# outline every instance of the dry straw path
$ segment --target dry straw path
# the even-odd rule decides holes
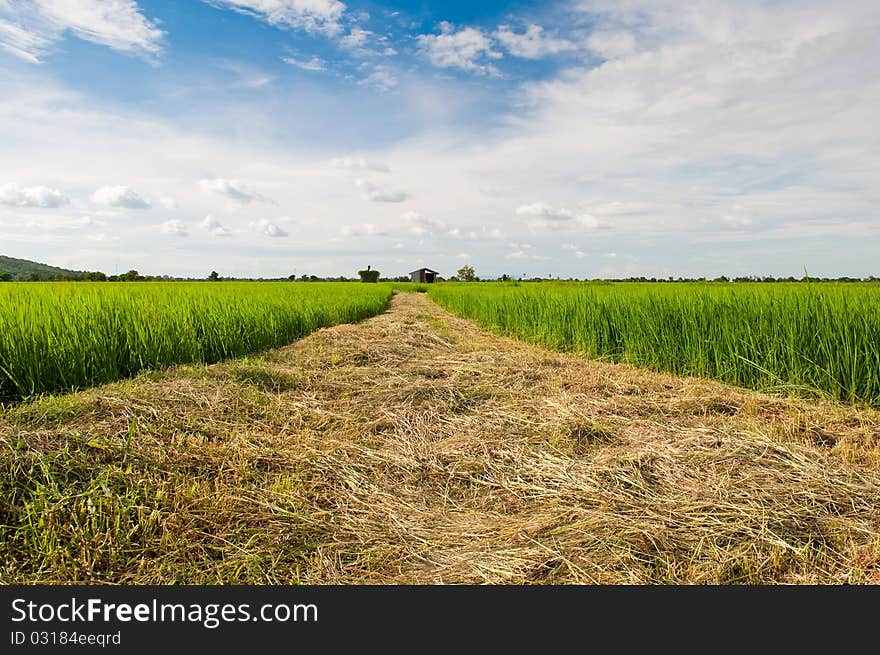
[[[6,523],[35,522],[6,542],[3,575],[9,581],[412,583],[880,582],[880,417],[877,412],[766,396],[721,385],[578,359],[488,334],[450,315],[419,294],[397,294],[388,312],[359,324],[325,329],[264,357],[207,367],[186,367],[14,409],[0,420],[5,455],[16,473],[3,484]],[[33,486],[37,480],[45,487],[37,494],[12,493],[9,485]],[[51,461],[52,474],[40,473],[40,462]]]

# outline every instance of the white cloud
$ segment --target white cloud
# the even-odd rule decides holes
[[[103,186],[95,191],[92,198],[96,204],[109,207],[117,207],[131,209],[150,209],[151,203],[140,195],[132,188],[125,186]]]
[[[326,35],[336,35],[343,29],[340,22],[346,9],[346,5],[338,0],[203,0],[209,4],[222,8],[226,8],[262,19],[272,25],[280,27],[288,27],[314,33],[322,33]]]
[[[23,207],[57,208],[69,203],[69,199],[59,190],[44,186],[24,187],[11,183],[0,187],[0,205],[5,205]]]
[[[578,247],[576,244],[568,243],[566,244],[562,244],[560,248],[561,250],[566,251],[578,251]]]
[[[159,199],[159,203],[163,208],[171,210],[178,208],[178,204],[174,198],[169,196],[161,196]]]
[[[298,59],[293,57],[282,57],[283,62],[307,71],[320,72],[326,70],[326,62],[318,56],[313,56],[307,60]]]
[[[749,216],[738,214],[728,214],[721,216],[721,221],[722,223],[731,227],[748,227],[754,223],[753,219]]]
[[[485,61],[502,58],[502,54],[494,50],[490,38],[480,30],[472,27],[463,28],[457,31],[450,23],[444,22],[440,24],[441,34],[423,34],[416,37],[420,49],[433,65],[442,68],[453,68],[481,74],[498,75],[499,71],[494,65]]]
[[[587,39],[587,47],[596,54],[606,59],[613,59],[626,56],[632,54],[636,51],[636,39],[632,33],[624,30],[609,30],[593,32]]]
[[[571,41],[545,33],[542,27],[536,24],[532,24],[527,27],[525,32],[521,33],[514,32],[508,25],[501,25],[493,35],[512,56],[530,59],[539,59],[564,52],[575,50],[577,46]]]
[[[536,254],[533,250],[534,248],[533,244],[523,243],[516,243],[512,242],[507,245],[514,250],[506,255],[506,259],[515,259],[540,261],[550,259],[547,257]]]
[[[267,73],[259,68],[240,61],[230,60],[225,60],[217,63],[218,68],[230,74],[231,80],[228,84],[228,88],[237,89],[241,88],[248,89],[260,89],[268,87],[276,80],[275,76]]]
[[[384,65],[377,65],[373,67],[372,72],[360,81],[361,85],[371,86],[382,91],[391,91],[399,85],[399,81],[396,74],[392,68]]]
[[[476,231],[472,230],[466,232],[459,228],[458,226],[447,231],[446,234],[448,236],[455,239],[460,239],[475,240],[479,238]],[[441,226],[444,224],[438,224]]]
[[[370,223],[365,223],[353,226],[351,225],[343,225],[340,230],[341,235],[348,238],[351,237],[389,236],[387,232],[377,225]]]
[[[402,222],[407,226],[407,230],[413,235],[420,236],[444,230],[447,226],[442,222],[428,218],[415,211],[407,211],[400,215]]]
[[[358,179],[354,182],[361,192],[361,197],[366,200],[377,202],[397,203],[405,201],[410,196],[406,192],[388,189],[380,187],[365,179]]]
[[[188,237],[188,232],[184,223],[175,219],[174,219],[163,222],[160,226],[160,231],[164,234],[181,237]]]
[[[71,220],[71,225],[78,228],[87,227],[101,227],[106,226],[106,221],[89,216],[82,216]]]
[[[120,247],[93,255],[84,236],[89,231],[59,228],[64,211],[0,207],[0,245],[47,261],[72,256],[84,261],[79,267],[112,270],[117,252],[142,272],[201,274],[217,263],[209,236],[197,223],[211,212],[229,226],[248,233],[247,220],[234,223],[219,213],[222,197],[202,195],[193,180],[234,172],[278,203],[278,213],[305,217],[296,229],[297,257],[309,271],[322,275],[356,272],[366,254],[376,249],[370,239],[328,242],[344,223],[383,226],[392,235],[382,269],[392,275],[398,259],[439,267],[446,242],[477,257],[486,275],[509,271],[509,243],[532,242],[534,249],[516,249],[555,258],[550,269],[532,270],[533,260],[522,260],[520,274],[601,274],[592,264],[625,262],[636,274],[797,274],[805,263],[816,274],[876,274],[880,145],[874,115],[879,104],[877,23],[880,4],[861,0],[833,4],[813,0],[713,0],[689,5],[662,1],[591,2],[596,21],[572,21],[574,30],[625,31],[633,35],[633,51],[602,61],[591,55],[562,58],[561,68],[540,66],[542,80],[513,86],[503,93],[472,80],[401,68],[400,92],[391,98],[345,84],[343,94],[328,104],[304,87],[293,103],[282,84],[266,88],[266,103],[242,93],[233,99],[223,85],[181,88],[177,74],[164,81],[162,98],[181,98],[185,101],[174,111],[157,111],[154,101],[135,105],[125,95],[114,100],[71,89],[49,68],[10,66],[0,74],[0,170],[16,173],[1,181],[48,184],[86,201],[92,190],[116,178],[143,192],[173,194],[189,214],[169,213],[147,224],[180,217],[199,239],[184,258],[166,248],[157,229],[146,229],[137,212],[127,221],[110,221]],[[454,222],[437,239],[413,237],[398,216],[410,203],[365,202],[351,185],[359,177],[408,191],[426,216]],[[289,240],[268,240],[252,233],[228,253],[229,269],[272,276],[289,265],[283,248],[268,248],[292,241],[295,230],[268,216],[292,235]],[[327,169],[333,154],[347,154],[392,164],[395,177],[353,167],[344,174]],[[575,219],[613,221],[614,231],[590,231]],[[544,199],[552,209],[528,216],[513,211]],[[29,232],[25,223],[38,213],[48,232]],[[452,240],[476,231],[477,243]],[[616,260],[602,258],[606,251],[623,253]],[[579,248],[560,251],[560,243],[571,242]],[[752,219],[747,229],[729,224]],[[356,74],[372,71],[371,61]]]
[[[367,159],[361,156],[348,155],[331,159],[329,163],[331,167],[355,171],[364,171],[390,173],[390,167],[385,163]]]
[[[251,229],[265,236],[276,238],[288,237],[288,233],[281,228],[277,224],[266,219],[261,219],[250,224]]]
[[[39,25],[32,25],[27,28],[4,19],[3,5],[0,5],[0,48],[29,63],[39,63],[42,56],[56,39],[53,31],[46,32],[45,28]]]
[[[374,57],[383,57],[396,55],[397,51],[389,43],[388,37],[373,32],[360,27],[355,26],[350,28],[349,33],[339,38],[338,43],[340,47],[361,58]]]
[[[539,217],[546,220],[565,221],[571,221],[574,217],[572,212],[564,208],[557,208],[543,202],[537,202],[527,205],[522,205],[516,209],[517,215],[531,217]]]
[[[359,49],[365,46],[373,32],[359,27],[352,27],[349,33],[338,40],[341,46],[347,49]]]
[[[238,203],[246,204],[255,201],[268,202],[268,200],[245,184],[238,180],[232,179],[215,178],[213,179],[204,179],[199,182],[199,186],[203,191],[213,193],[224,196]]]
[[[619,201],[602,202],[597,200],[585,204],[585,206],[591,214],[595,214],[613,216],[645,214],[651,208],[650,204],[645,202]]]
[[[201,223],[201,227],[209,232],[216,237],[227,237],[231,236],[231,232],[225,227],[216,218],[211,215],[207,215]]]
[[[597,229],[605,229],[611,227],[608,223],[588,214],[577,214],[566,208],[559,208],[543,202],[538,202],[527,205],[522,205],[516,209],[516,214],[527,218],[528,225],[533,231],[542,229],[553,230],[569,230],[578,228]]]
[[[576,257],[581,258],[583,258],[587,256],[587,253],[583,252],[584,251],[577,250],[575,253]]]
[[[50,51],[52,46],[68,32],[81,39],[109,47],[117,51],[153,58],[161,52],[164,33],[158,28],[156,23],[143,15],[135,0],[6,0],[0,3],[0,47],[25,60],[33,63],[37,62]]]

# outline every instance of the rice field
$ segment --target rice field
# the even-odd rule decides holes
[[[215,283],[68,283],[20,283],[0,285],[0,399],[26,397],[45,392],[67,391],[128,377],[142,370],[186,363],[208,363],[284,345],[322,327],[358,321],[384,311],[393,292],[391,286],[350,283],[312,283],[306,284],[231,282]]]
[[[725,284],[627,283],[617,284],[527,283],[509,284],[443,284],[430,289],[430,297],[451,312],[476,321],[486,329],[547,347],[683,375],[709,377],[749,388],[821,395],[839,401],[880,405],[880,285],[823,283]]]

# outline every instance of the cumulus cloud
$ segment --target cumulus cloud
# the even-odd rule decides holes
[[[527,218],[527,223],[532,230],[546,229],[554,231],[571,230],[579,228],[594,229],[605,229],[611,227],[608,223],[589,214],[577,214],[566,208],[558,207],[542,202],[538,202],[527,205],[522,205],[516,209],[516,214]]]
[[[58,189],[42,186],[24,187],[13,183],[0,186],[0,204],[10,206],[48,208],[57,208],[69,203],[69,199]]]
[[[596,54],[606,59],[613,59],[626,56],[635,52],[637,46],[635,37],[631,32],[623,30],[604,30],[591,33],[587,40],[586,44],[589,49]]]
[[[360,156],[347,155],[347,156],[338,157],[330,160],[330,166],[337,168],[354,171],[364,171],[390,173],[390,167],[386,164],[381,162],[370,160],[364,157]]]
[[[371,36],[373,36],[373,32],[359,27],[352,27],[347,35],[344,36],[339,39],[339,43],[341,47],[351,50],[355,50],[362,51],[367,44]]]
[[[454,68],[479,74],[496,75],[500,74],[497,68],[486,60],[495,60],[504,56],[499,52],[494,50],[490,37],[477,28],[467,27],[456,31],[453,25],[443,21],[439,26],[441,34],[424,34],[417,36],[417,42],[420,50],[434,66],[445,68]]]
[[[161,196],[159,199],[159,203],[163,208],[171,210],[178,208],[178,204],[174,198],[169,196]]]
[[[459,228],[455,227],[447,231],[446,235],[454,239],[461,239],[476,240],[478,237],[477,232],[472,230],[465,232]]]
[[[231,232],[225,227],[212,215],[207,215],[201,223],[201,227],[203,228],[216,237],[227,237],[231,236]]]
[[[95,191],[92,198],[96,204],[109,207],[116,207],[130,209],[150,209],[151,203],[130,187],[124,186],[103,186]]]
[[[326,70],[326,62],[318,56],[313,56],[307,60],[299,59],[292,57],[283,57],[282,60],[285,63],[307,71],[320,72]]]
[[[543,27],[532,23],[527,27],[525,32],[521,33],[514,32],[508,25],[499,26],[493,37],[513,56],[529,59],[539,59],[565,52],[574,50],[578,47],[571,41],[545,33]]]
[[[268,202],[268,200],[245,184],[238,180],[232,179],[215,178],[213,179],[204,179],[199,182],[199,186],[202,191],[213,193],[223,196],[238,203],[247,204],[255,201]]]
[[[549,258],[536,254],[534,251],[534,247],[532,244],[511,242],[507,245],[514,250],[506,255],[506,259],[536,260],[535,261],[547,260]]]
[[[164,234],[181,237],[188,237],[188,232],[184,223],[175,219],[174,219],[163,222],[160,226],[160,231]]]
[[[410,196],[406,192],[380,187],[365,179],[357,179],[355,183],[360,190],[362,198],[375,202],[399,203],[404,201]]]
[[[321,33],[327,35],[337,35],[342,29],[341,21],[347,5],[337,0],[203,0],[208,3],[219,8],[226,8],[261,19],[274,26],[298,29],[313,33]]]
[[[391,56],[398,53],[390,44],[386,36],[355,26],[350,28],[349,33],[339,38],[338,41],[339,46],[355,55],[359,57],[370,57]]]
[[[570,210],[563,208],[557,208],[543,202],[537,202],[527,205],[522,205],[516,209],[517,215],[531,217],[539,217],[543,219],[555,221],[569,221],[573,219],[574,215]]]
[[[253,230],[265,236],[273,238],[283,238],[288,236],[288,233],[275,223],[265,219],[261,219],[253,222],[250,225]]]
[[[182,205],[197,206],[200,200],[158,182],[156,175],[192,180],[192,170],[239,171],[289,211],[305,212],[317,218],[296,236],[316,245],[343,223],[378,222],[410,247],[398,215],[405,206],[365,203],[352,185],[356,176],[413,192],[428,216],[459,217],[461,231],[474,230],[487,243],[477,254],[487,270],[511,251],[505,244],[530,239],[527,226],[542,230],[531,253],[560,255],[557,272],[576,272],[578,251],[600,261],[601,253],[628,245],[644,271],[709,274],[785,271],[813,261],[829,274],[871,274],[878,232],[876,179],[880,164],[875,114],[880,98],[876,70],[880,45],[875,35],[880,3],[860,0],[832,5],[814,0],[716,0],[688,5],[664,0],[589,1],[592,20],[572,21],[572,30],[598,30],[577,38],[605,56],[565,57],[564,68],[540,66],[539,79],[517,85],[485,105],[486,86],[445,79],[414,85],[393,102],[369,97],[370,108],[419,118],[375,137],[376,149],[356,153],[368,160],[392,151],[396,178],[352,166],[350,175],[328,174],[326,157],[297,135],[282,148],[266,148],[260,136],[280,132],[285,116],[265,115],[266,123],[247,125],[248,107],[224,105],[227,96],[202,98],[205,105],[221,100],[209,130],[195,134],[154,113],[147,121],[140,108],[126,109],[127,102],[108,104],[69,90],[47,73],[18,84],[14,67],[0,75],[0,170],[44,171],[35,181],[52,182],[72,194],[89,174],[102,184],[126,170],[124,181],[145,192],[174,191]],[[0,242],[28,237],[18,215],[40,214],[54,220],[59,210],[13,211],[1,206]],[[612,220],[615,232],[590,234],[575,219],[582,216]],[[197,224],[217,200],[202,197],[204,212],[186,218],[192,232],[208,237]],[[159,253],[166,270],[185,272],[192,263]],[[516,215],[515,208],[546,199],[550,211]],[[71,170],[84,151],[94,153],[87,171]],[[326,269],[314,272],[331,274],[334,266],[348,266],[344,249]],[[614,32],[626,33],[614,47],[599,42]],[[570,241],[589,250],[560,251],[559,243]],[[352,115],[353,129],[377,125]],[[138,234],[139,225],[126,221],[127,240]],[[215,137],[226,128],[242,138]],[[173,152],[193,152],[194,158],[169,157]],[[494,49],[513,59],[496,37]],[[754,222],[746,229],[734,229],[747,218]],[[585,195],[605,200],[575,203]],[[494,188],[493,195],[479,194],[479,188]],[[825,239],[818,261],[816,244]],[[725,247],[711,245],[721,236]]]
[[[340,230],[341,235],[344,237],[348,237],[389,236],[387,232],[377,225],[370,223],[365,223],[356,226],[348,225],[343,225]]]
[[[59,0],[7,0],[0,3],[0,47],[26,61],[36,63],[68,32],[81,39],[111,48],[117,51],[152,58],[161,52],[164,33],[153,20],[145,18],[135,0],[78,0],[74,2]]]
[[[446,226],[443,222],[428,218],[415,211],[407,211],[400,215],[402,222],[407,226],[407,230],[413,235],[420,236],[444,230]]]
[[[377,65],[372,68],[372,72],[360,80],[360,84],[373,87],[382,91],[390,91],[397,87],[399,83],[397,76],[393,69],[384,65]]]

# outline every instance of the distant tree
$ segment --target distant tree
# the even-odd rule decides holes
[[[1,272],[0,273],[0,282],[5,282],[12,281],[13,277],[11,273]]]
[[[504,274],[500,277],[500,281],[505,282],[509,281],[511,279],[509,275],[505,274]]]
[[[209,282],[210,281],[214,281],[215,282],[220,280],[220,276],[219,275],[216,271],[212,271],[208,277]]]
[[[290,281],[296,281],[296,274],[290,274],[287,279]]]
[[[137,281],[143,279],[140,275],[137,270],[132,269],[125,273],[121,274],[117,277],[119,281]]]
[[[468,282],[477,281],[474,268],[469,265],[465,265],[457,270],[457,277],[462,281]]]
[[[368,283],[377,283],[380,276],[380,272],[376,270],[372,270],[371,266],[369,264],[367,268],[368,269],[359,271],[358,272],[361,282]]]
[[[33,273],[33,272],[29,274],[28,275],[26,279],[32,282],[36,281],[40,281],[42,279],[38,273]]]

